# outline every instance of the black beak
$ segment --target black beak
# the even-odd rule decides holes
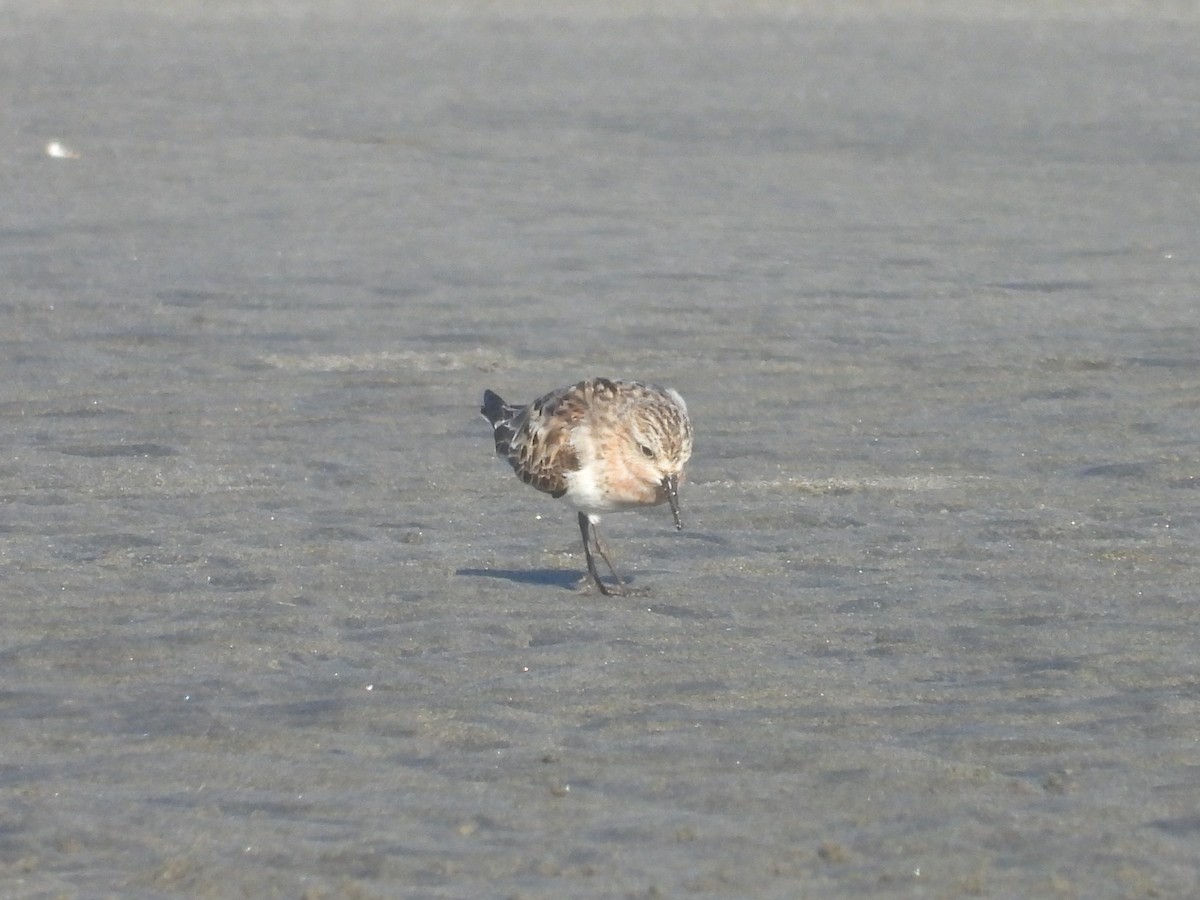
[[[682,530],[683,526],[680,514],[678,499],[678,475],[666,476],[662,481],[662,486],[666,494],[667,500],[673,513],[674,521],[677,530]]]

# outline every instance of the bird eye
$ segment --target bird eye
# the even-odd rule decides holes
[[[646,458],[650,459],[654,458],[654,451],[650,447],[645,445],[641,445],[640,449],[642,453]]]

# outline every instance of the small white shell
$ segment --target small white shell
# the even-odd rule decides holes
[[[77,152],[57,140],[52,140],[46,144],[45,151],[49,157],[57,159],[79,159],[81,155]]]

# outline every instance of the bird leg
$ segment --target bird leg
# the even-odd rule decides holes
[[[584,546],[588,573],[602,594],[609,596],[625,596],[629,593],[624,583],[601,546],[598,530],[593,527],[586,513],[579,512],[578,519]],[[606,586],[600,579],[592,552],[589,532],[594,535],[596,551],[606,564],[615,581],[615,585],[611,587]]]

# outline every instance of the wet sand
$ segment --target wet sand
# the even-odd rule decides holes
[[[1089,4],[1087,15],[1012,11],[1012,4],[887,3],[834,15],[788,4],[665,6],[335,3],[104,4],[11,8],[0,42],[7,114],[1,134],[0,343],[2,634],[0,644],[0,893],[7,897],[1188,897],[1200,886],[1200,686],[1196,551],[1200,538],[1199,16],[1173,4]],[[493,454],[477,405],[485,387],[517,400],[594,373],[673,384],[687,397],[698,436],[678,534],[665,508],[608,518],[604,534],[643,598],[606,598],[578,587],[583,564],[571,510],[521,485]]]

